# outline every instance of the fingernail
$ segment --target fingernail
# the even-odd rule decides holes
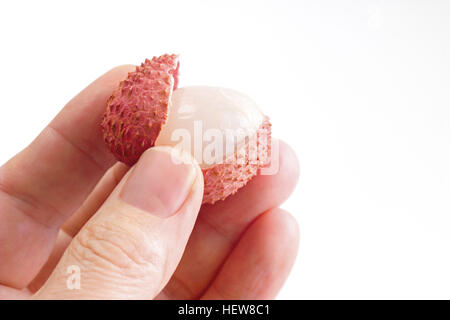
[[[193,164],[184,161],[168,148],[155,147],[145,152],[131,173],[121,192],[120,197],[128,204],[162,218],[168,217],[176,213],[188,196],[194,181],[197,172]]]

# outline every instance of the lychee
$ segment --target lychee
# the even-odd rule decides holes
[[[256,175],[259,169],[269,162],[271,139],[271,125],[268,119],[251,99],[240,93],[230,89],[202,86],[185,87],[177,89],[179,61],[177,55],[163,55],[144,62],[122,82],[107,101],[107,108],[102,121],[105,142],[118,160],[131,166],[136,163],[142,153],[155,145],[167,145],[188,150],[198,162],[203,172],[205,185],[203,203],[212,203],[224,199],[234,193]]]

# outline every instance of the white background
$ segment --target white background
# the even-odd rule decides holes
[[[28,144],[72,96],[101,74],[118,64],[139,63],[147,57],[173,51],[182,55],[181,85],[202,84],[229,87],[246,93],[255,99],[272,119],[274,135],[288,141],[298,153],[302,169],[301,181],[292,197],[284,206],[298,217],[302,234],[299,256],[291,276],[279,297],[285,299],[318,298],[450,298],[450,1],[220,1],[159,1],[28,1],[0,2],[0,84],[1,90],[0,163],[4,162]]]

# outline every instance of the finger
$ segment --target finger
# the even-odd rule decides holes
[[[61,228],[67,235],[73,238],[91,217],[100,208],[128,171],[130,167],[120,162],[118,162],[108,170],[82,205],[65,223]]]
[[[12,288],[0,285],[0,300],[22,300],[29,299],[31,295],[26,289],[22,290]]]
[[[72,237],[62,230],[59,231],[55,244],[51,253],[48,259],[44,265],[36,276],[27,287],[30,293],[34,293],[39,290],[51,274],[61,258],[63,254],[72,241]]]
[[[28,286],[29,290],[34,293],[42,286],[51,274],[68,246],[74,237],[95,212],[99,210],[102,205],[129,169],[129,167],[119,162],[118,162],[109,169],[83,204],[62,227],[59,233],[53,249],[47,261],[38,274]]]
[[[286,279],[294,263],[298,249],[299,233],[296,221],[290,214],[280,209],[274,209],[260,216],[243,235],[239,242],[202,298],[209,300],[217,299],[224,300],[252,300],[271,299],[275,298]]]
[[[243,188],[234,195],[213,205],[203,206],[181,262],[170,282],[158,298],[163,299],[194,299],[199,297],[208,286],[217,273],[219,269],[236,244],[242,234],[254,219],[267,210],[280,206],[294,189],[298,179],[299,171],[298,162],[294,152],[288,145],[279,141],[279,170],[275,175],[259,176],[255,177]]]
[[[156,296],[167,282],[180,260],[193,227],[202,201],[203,191],[203,177],[197,164],[187,163],[175,164],[174,160],[178,159],[168,147],[156,147],[147,151],[133,169],[127,173],[108,199],[95,215],[87,222],[73,240],[49,279],[36,295],[38,299],[48,298],[69,299],[79,298],[116,299],[122,298],[137,299],[150,299]],[[80,269],[80,290],[69,290],[67,286],[67,269],[72,266]]]
[[[64,222],[81,204],[107,169],[113,164],[114,160],[103,143],[99,125],[106,101],[113,90],[132,68],[131,66],[123,66],[112,70],[101,77],[84,90],[70,102],[29,146],[0,168],[0,283],[19,288],[25,287],[33,278],[48,258],[59,228]]]

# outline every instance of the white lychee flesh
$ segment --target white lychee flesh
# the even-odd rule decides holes
[[[168,118],[157,139],[155,145],[166,145],[184,149],[192,154],[202,169],[207,168],[222,162],[245,146],[246,142],[254,136],[264,121],[265,117],[254,101],[242,93],[229,89],[206,86],[190,86],[176,89],[173,93],[169,107]]]

